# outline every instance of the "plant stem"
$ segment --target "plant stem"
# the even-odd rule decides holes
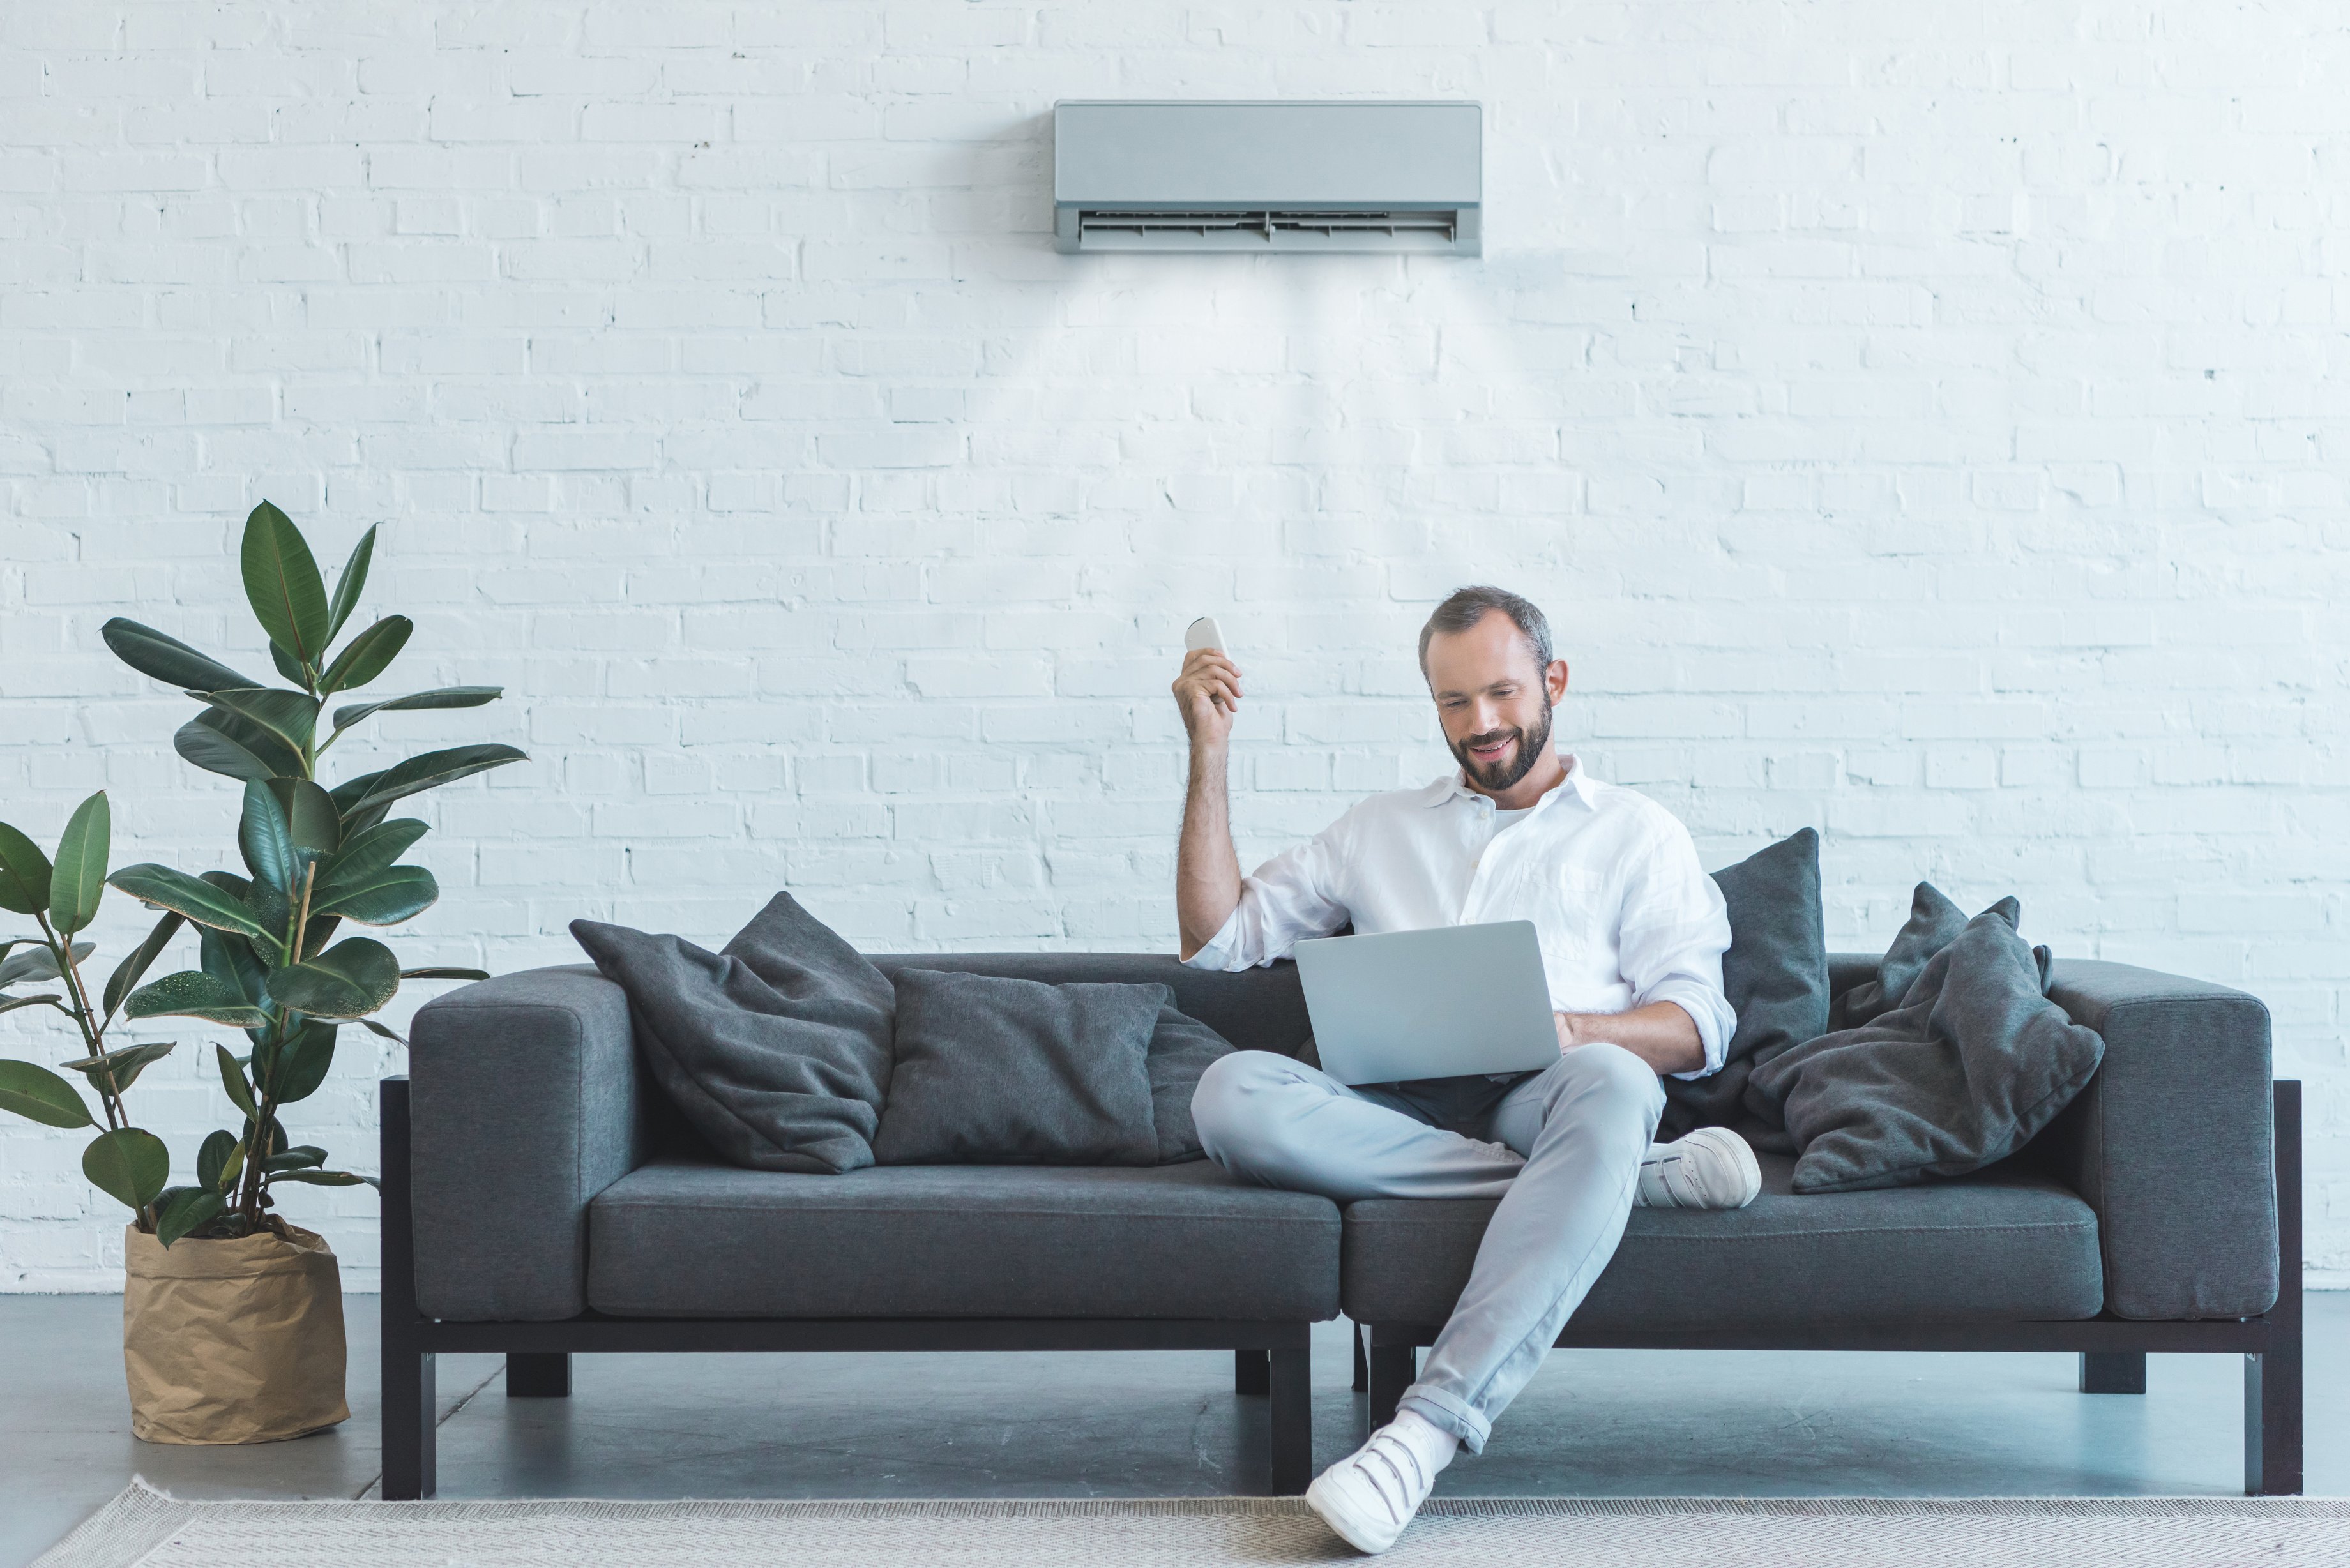
[[[292,950],[290,961],[299,963],[303,959],[302,947],[307,936],[307,929],[317,861],[314,860],[306,865],[298,914],[290,931]]]
[[[95,1058],[104,1054],[102,1027],[93,1023],[94,1015],[78,975],[78,963],[72,956],[70,938],[59,938],[44,912],[36,910],[35,915],[67,985],[72,1004],[70,1012],[84,1038],[88,1054]],[[118,1130],[127,1125],[127,1112],[120,1107],[119,1089],[115,1087],[110,1071],[104,1071],[91,1082],[99,1090],[110,1129]]]
[[[71,1013],[83,1034],[88,1056],[96,1058],[104,1056],[103,1023],[95,1022],[96,1013],[89,1004],[86,988],[78,974],[78,961],[73,955],[70,937],[59,937],[43,912],[36,910],[35,915],[47,939],[72,1001]],[[110,1130],[120,1131],[129,1125],[127,1108],[123,1107],[111,1069],[102,1067],[85,1075],[99,1091]],[[140,1229],[151,1235],[157,1228],[157,1214],[152,1203],[133,1209]]]

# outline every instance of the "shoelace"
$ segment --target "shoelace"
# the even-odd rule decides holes
[[[1408,1480],[1388,1450],[1396,1450],[1409,1461],[1419,1489],[1424,1492],[1430,1484],[1415,1452],[1400,1439],[1381,1431],[1355,1456],[1354,1464],[1363,1473],[1375,1493],[1388,1510],[1392,1520],[1399,1525],[1409,1518],[1410,1511],[1402,1506],[1413,1488],[1414,1480]],[[1378,1459],[1392,1478],[1398,1491],[1391,1499],[1378,1474],[1372,1469],[1367,1460]]]

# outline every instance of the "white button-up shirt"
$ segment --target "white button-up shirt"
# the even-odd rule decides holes
[[[1677,1076],[1697,1078],[1719,1070],[1736,1020],[1722,989],[1721,957],[1731,940],[1723,898],[1701,867],[1687,829],[1664,808],[1635,791],[1593,780],[1570,755],[1566,778],[1516,820],[1499,827],[1492,801],[1469,789],[1459,772],[1422,788],[1382,793],[1357,805],[1310,841],[1274,857],[1243,879],[1240,903],[1216,937],[1188,961],[1198,968],[1238,970],[1282,959],[1299,940],[1329,935],[1350,923],[1360,935],[1525,919],[1535,926],[1554,1011],[1607,1013],[1670,1001],[1690,1013],[1704,1046],[1706,1066]]]

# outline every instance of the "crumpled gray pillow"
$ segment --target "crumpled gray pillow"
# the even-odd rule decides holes
[[[1948,898],[1922,883],[1913,902],[1913,919],[1882,970],[1884,989],[1915,969],[1896,1006],[1879,1010],[1869,997],[1867,1022],[1799,1044],[1756,1068],[1749,1083],[1750,1102],[1777,1111],[1800,1154],[1792,1181],[1797,1193],[1815,1193],[1890,1187],[1966,1174],[2020,1150],[2082,1090],[2102,1060],[2103,1039],[2047,998],[2048,950],[2030,948],[2016,932],[2017,901],[2006,898],[1970,920],[1920,963],[1915,956],[1947,923]]]
[[[1898,1006],[1934,955],[1954,941],[1969,922],[1964,911],[1930,884],[1922,881],[1914,888],[1911,911],[1880,961],[1877,976],[1832,998],[1825,1030],[1837,1031],[1858,1026]],[[2012,926],[2020,917],[2020,905],[2011,897],[1991,907],[2005,911]]]
[[[638,1044],[653,1075],[689,1124],[726,1160],[753,1168],[835,1174],[868,1166],[890,1069],[895,996],[889,979],[786,893],[780,893],[717,954],[680,939],[583,919],[569,928],[599,971],[628,992]]]
[[[873,1151],[879,1164],[1024,1163],[1152,1166],[1160,1157],[1147,1052],[1171,992],[1163,984],[1058,983],[910,967],[897,974],[895,1064]]]

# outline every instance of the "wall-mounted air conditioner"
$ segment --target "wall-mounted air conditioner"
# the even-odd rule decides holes
[[[1064,101],[1055,107],[1055,240],[1061,252],[1190,251],[1305,253],[1393,251],[1476,256],[1481,252],[1482,111],[1476,101]]]

